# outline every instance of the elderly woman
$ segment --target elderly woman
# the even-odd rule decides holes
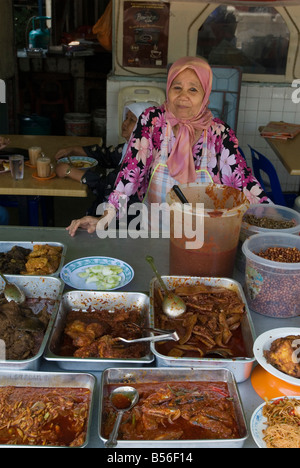
[[[108,214],[107,219],[120,208],[120,200],[126,198],[129,204],[133,198],[150,203],[160,203],[166,201],[166,195],[173,185],[195,182],[204,183],[210,182],[232,186],[243,191],[251,203],[268,202],[268,198],[248,167],[238,150],[238,141],[232,129],[219,119],[213,117],[208,107],[212,84],[212,70],[206,61],[200,58],[186,57],[176,61],[170,68],[167,83],[167,100],[161,107],[147,109],[140,118],[130,141],[124,161],[115,184],[115,189],[109,197]],[[85,218],[73,221],[67,229],[72,237],[80,226],[91,232],[95,232],[99,218]]]

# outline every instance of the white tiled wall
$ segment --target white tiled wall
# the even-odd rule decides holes
[[[255,84],[243,83],[241,90],[238,121],[237,135],[239,143],[245,154],[248,163],[251,167],[251,159],[248,144],[249,144],[269,158],[275,167],[281,183],[283,191],[298,192],[300,184],[300,177],[296,176],[290,176],[287,171],[269,145],[259,134],[258,127],[266,124],[270,121],[283,121],[300,124],[300,104],[293,103],[291,97],[292,93],[295,89],[290,86],[286,86],[270,84],[261,85]]]
[[[238,121],[237,136],[239,140],[239,145],[243,149],[249,165],[251,168],[251,162],[250,151],[248,145],[249,144],[265,155],[271,160],[275,167],[279,176],[283,191],[298,192],[300,184],[300,176],[290,176],[285,168],[271,149],[266,141],[260,135],[258,130],[259,126],[266,125],[270,120],[278,121],[282,120],[291,123],[300,123],[300,103],[296,104],[292,102],[291,95],[294,90],[291,86],[285,85],[243,83],[241,90]],[[121,88],[127,86],[131,86],[134,82],[125,80],[123,81],[113,79],[108,81],[107,92],[107,145],[118,144],[118,93]],[[147,82],[152,86],[157,86],[164,89],[164,83],[156,82]]]

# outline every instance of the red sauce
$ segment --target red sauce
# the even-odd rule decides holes
[[[116,409],[122,410],[130,407],[131,403],[131,402],[130,398],[123,394],[114,394],[112,398],[112,403]]]
[[[181,247],[176,244],[171,240],[170,245],[170,275],[178,275],[199,276],[203,277],[207,276],[218,277],[232,277],[234,266],[237,247],[226,251],[222,251],[211,249],[208,251],[203,245],[203,248],[198,250],[194,249],[189,250]]]

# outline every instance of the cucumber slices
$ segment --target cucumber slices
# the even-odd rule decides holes
[[[117,288],[120,283],[122,279],[121,274],[123,272],[123,268],[113,265],[99,265],[97,266],[90,267],[78,274],[79,277],[85,279],[86,284],[95,283],[98,290],[105,290]]]

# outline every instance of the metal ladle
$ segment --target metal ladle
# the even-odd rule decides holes
[[[135,405],[136,405],[139,399],[139,395],[138,391],[134,388],[129,386],[115,388],[110,395],[110,401],[113,407],[118,413],[113,430],[112,431],[109,438],[105,444],[106,448],[113,448],[117,446],[117,440],[119,429],[123,416],[125,412],[130,410]],[[123,404],[115,406],[114,402]]]
[[[4,294],[5,299],[9,302],[13,301],[17,303],[17,304],[21,304],[25,302],[26,298],[25,294],[24,293],[17,285],[10,283],[2,273],[0,273],[0,275],[4,281],[5,283],[5,287],[3,292]]]
[[[15,301],[14,302],[20,305],[26,301],[26,297],[24,292],[15,284],[9,282],[4,275],[0,271],[0,275],[5,283],[5,287],[3,292],[5,299],[9,302]],[[44,324],[36,317],[24,317],[22,320],[22,318],[18,321],[17,328],[22,330],[29,331],[39,331],[44,330]]]
[[[165,293],[165,296],[162,303],[162,308],[164,313],[168,316],[174,318],[178,317],[186,312],[186,305],[182,298],[177,295],[171,291],[168,290],[166,286],[158,272],[155,266],[153,256],[146,256],[146,259],[152,268],[159,282]]]

